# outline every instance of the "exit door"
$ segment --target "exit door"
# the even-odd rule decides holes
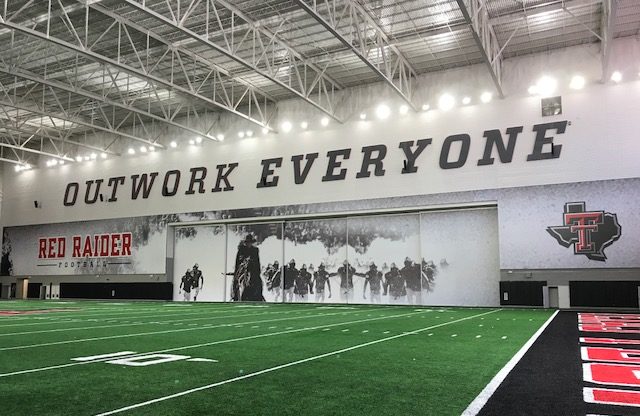
[[[558,287],[549,287],[549,307],[551,308],[558,309],[559,307],[559,298]]]

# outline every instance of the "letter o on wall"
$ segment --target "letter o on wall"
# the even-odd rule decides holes
[[[439,164],[442,169],[453,169],[462,167],[466,162],[468,156],[470,145],[470,136],[467,134],[450,135],[445,139],[441,151]],[[457,160],[450,162],[448,160],[451,147],[454,142],[461,142],[461,148]]]
[[[179,185],[181,172],[178,170],[169,170],[165,175],[162,192],[162,196],[172,196],[176,195]],[[173,175],[173,182],[172,187],[173,188],[169,189],[169,182]]]
[[[66,188],[63,202],[64,206],[71,206],[75,205],[77,198],[79,190],[79,184],[76,182],[72,182],[68,184]],[[74,193],[73,194],[70,198],[70,193]]]

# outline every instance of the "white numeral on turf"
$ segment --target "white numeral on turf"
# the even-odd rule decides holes
[[[72,361],[81,361],[79,362],[98,360],[111,358],[115,358],[121,356],[135,354],[135,352],[131,351],[123,351],[119,352],[113,353],[83,357],[73,358]]]
[[[136,355],[136,352],[132,351],[122,351],[118,352],[84,357],[71,358],[72,361],[86,362],[93,361],[102,361],[106,363],[120,365],[139,367],[144,367],[152,365],[161,364],[176,361],[186,360],[192,362],[208,362],[217,363],[218,361],[214,359],[202,358],[190,358],[192,356],[167,354],[144,354],[144,353]]]
[[[140,367],[165,363],[184,360],[191,358],[190,356],[179,355],[165,354],[150,354],[152,355],[147,355],[113,360],[107,361],[107,363],[121,365]]]

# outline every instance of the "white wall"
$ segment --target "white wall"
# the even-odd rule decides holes
[[[522,269],[542,269],[627,268],[640,268],[640,213],[638,209],[640,198],[640,180],[636,179],[618,181],[604,181],[518,189],[514,188],[499,191],[498,201],[500,222],[500,259],[501,269],[517,270]],[[620,237],[603,251],[607,261],[596,261],[588,259],[585,255],[573,255],[574,247],[562,247],[547,231],[547,227],[563,225],[564,204],[570,202],[585,202],[586,211],[602,211],[615,214],[620,228]],[[606,276],[606,272],[602,272],[602,276]]]

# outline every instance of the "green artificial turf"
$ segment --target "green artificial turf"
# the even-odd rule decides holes
[[[94,415],[161,398],[165,399],[118,413],[129,415],[394,415],[459,415],[499,370],[549,317],[551,311],[416,307],[285,305],[194,304],[142,302],[0,302],[0,310],[69,309],[64,311],[0,317],[0,415]],[[124,351],[170,354],[217,361],[178,361],[139,367],[113,364],[102,361],[82,362],[71,359]],[[218,383],[223,384],[188,392]]]

